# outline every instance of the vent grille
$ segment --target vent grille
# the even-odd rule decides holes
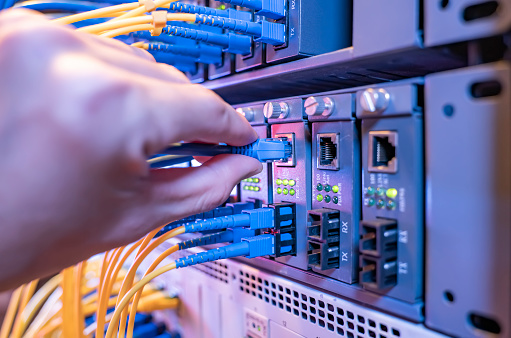
[[[377,321],[361,314],[356,313],[316,298],[314,295],[299,291],[259,277],[247,271],[240,269],[238,281],[240,291],[259,299],[280,309],[293,314],[297,317],[316,325],[321,328],[336,333],[341,337],[356,338],[363,338],[367,337],[378,338],[392,338],[401,337],[400,330],[382,322]]]

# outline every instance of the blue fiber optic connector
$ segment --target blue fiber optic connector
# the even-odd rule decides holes
[[[259,208],[261,209],[245,210],[240,214],[232,215],[197,221],[191,223],[187,223],[184,225],[186,233],[200,232],[214,230],[220,230],[229,228],[244,227],[252,230],[256,230],[274,227],[274,210],[271,208]]]
[[[156,43],[148,43],[148,51],[156,51],[170,53],[178,55],[182,55],[195,57],[197,62],[208,64],[222,64],[222,51],[221,47],[204,45],[188,46],[171,45]]]
[[[224,10],[201,6],[189,4],[185,4],[180,2],[175,2],[170,5],[169,11],[196,14],[200,14],[214,16],[243,20],[252,20],[252,15],[250,12],[242,11],[230,8]]]
[[[257,15],[261,15],[273,19],[280,19],[286,16],[286,0],[219,0],[222,2],[228,3],[256,10],[257,11]]]
[[[275,254],[275,240],[274,235],[266,234],[248,238],[245,238],[240,242],[193,255],[192,255],[175,260],[176,268],[181,268],[207,262],[236,257],[244,257],[251,258]]]
[[[277,23],[266,21],[252,22],[250,21],[233,19],[214,16],[210,16],[197,14],[196,17],[195,23],[208,25],[234,31],[240,33],[254,36],[255,41],[261,42],[273,45],[283,45],[286,41],[285,24]]]
[[[179,143],[173,144],[169,147],[161,152],[161,154],[176,155],[203,156],[213,156],[221,154],[236,154],[248,156],[257,159],[262,162],[277,161],[287,161],[292,155],[292,145],[287,140],[281,139],[273,139],[259,139],[249,145],[236,147],[235,146],[202,144],[190,143]]]
[[[252,38],[248,36],[232,33],[225,34],[208,32],[203,30],[186,28],[187,27],[168,26],[162,29],[162,35],[154,38],[153,40],[165,42],[164,40],[168,37],[172,37],[177,36],[215,45],[222,47],[224,52],[246,55],[250,54],[252,45]],[[163,36],[163,39],[158,39]]]

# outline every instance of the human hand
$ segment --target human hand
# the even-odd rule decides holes
[[[225,200],[236,183],[262,170],[262,166],[257,160],[233,155],[216,156],[197,168],[183,168],[149,171],[146,158],[172,142],[191,141],[244,145],[256,140],[257,135],[244,118],[211,91],[190,83],[181,73],[171,67],[155,63],[149,54],[118,42],[81,33],[50,23],[43,16],[20,10],[13,10],[0,14],[0,142],[0,225],[3,233],[0,239],[0,289],[8,287],[63,268],[99,252],[134,241],[156,227],[188,215],[214,208]]]

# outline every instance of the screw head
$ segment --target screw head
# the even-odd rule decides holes
[[[237,108],[236,111],[241,115],[245,117],[248,122],[252,122],[254,119],[255,115],[253,109],[249,108]]]
[[[327,97],[320,97],[318,98],[313,96],[306,99],[304,103],[305,113],[310,116],[320,116],[318,115],[328,116],[332,114],[334,109],[334,101]]]
[[[272,118],[279,118],[283,119],[287,117],[289,113],[289,106],[287,103],[283,102],[267,102],[264,106],[264,116],[269,119]]]
[[[385,90],[381,88],[378,89],[370,88],[363,91],[360,97],[360,105],[365,112],[374,113],[380,113],[384,111],[388,108],[390,101],[390,94]]]

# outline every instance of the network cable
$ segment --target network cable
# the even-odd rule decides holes
[[[223,154],[236,154],[248,156],[257,159],[262,162],[279,161],[287,161],[288,158],[292,156],[292,144],[286,139],[276,138],[278,139],[259,139],[251,144],[244,146],[214,145],[209,144],[187,143],[177,143],[173,144],[159,153],[164,154],[173,155],[204,156],[213,156]]]
[[[178,259],[174,262],[168,265],[162,267],[148,274],[133,286],[123,297],[116,307],[106,334],[105,338],[112,338],[117,329],[117,324],[120,318],[122,323],[121,315],[131,298],[148,283],[155,278],[164,273],[172,270],[222,259],[237,257],[243,257],[252,258],[274,254],[275,248],[275,239],[273,235],[266,234],[244,239],[239,243],[229,245],[204,252]]]

